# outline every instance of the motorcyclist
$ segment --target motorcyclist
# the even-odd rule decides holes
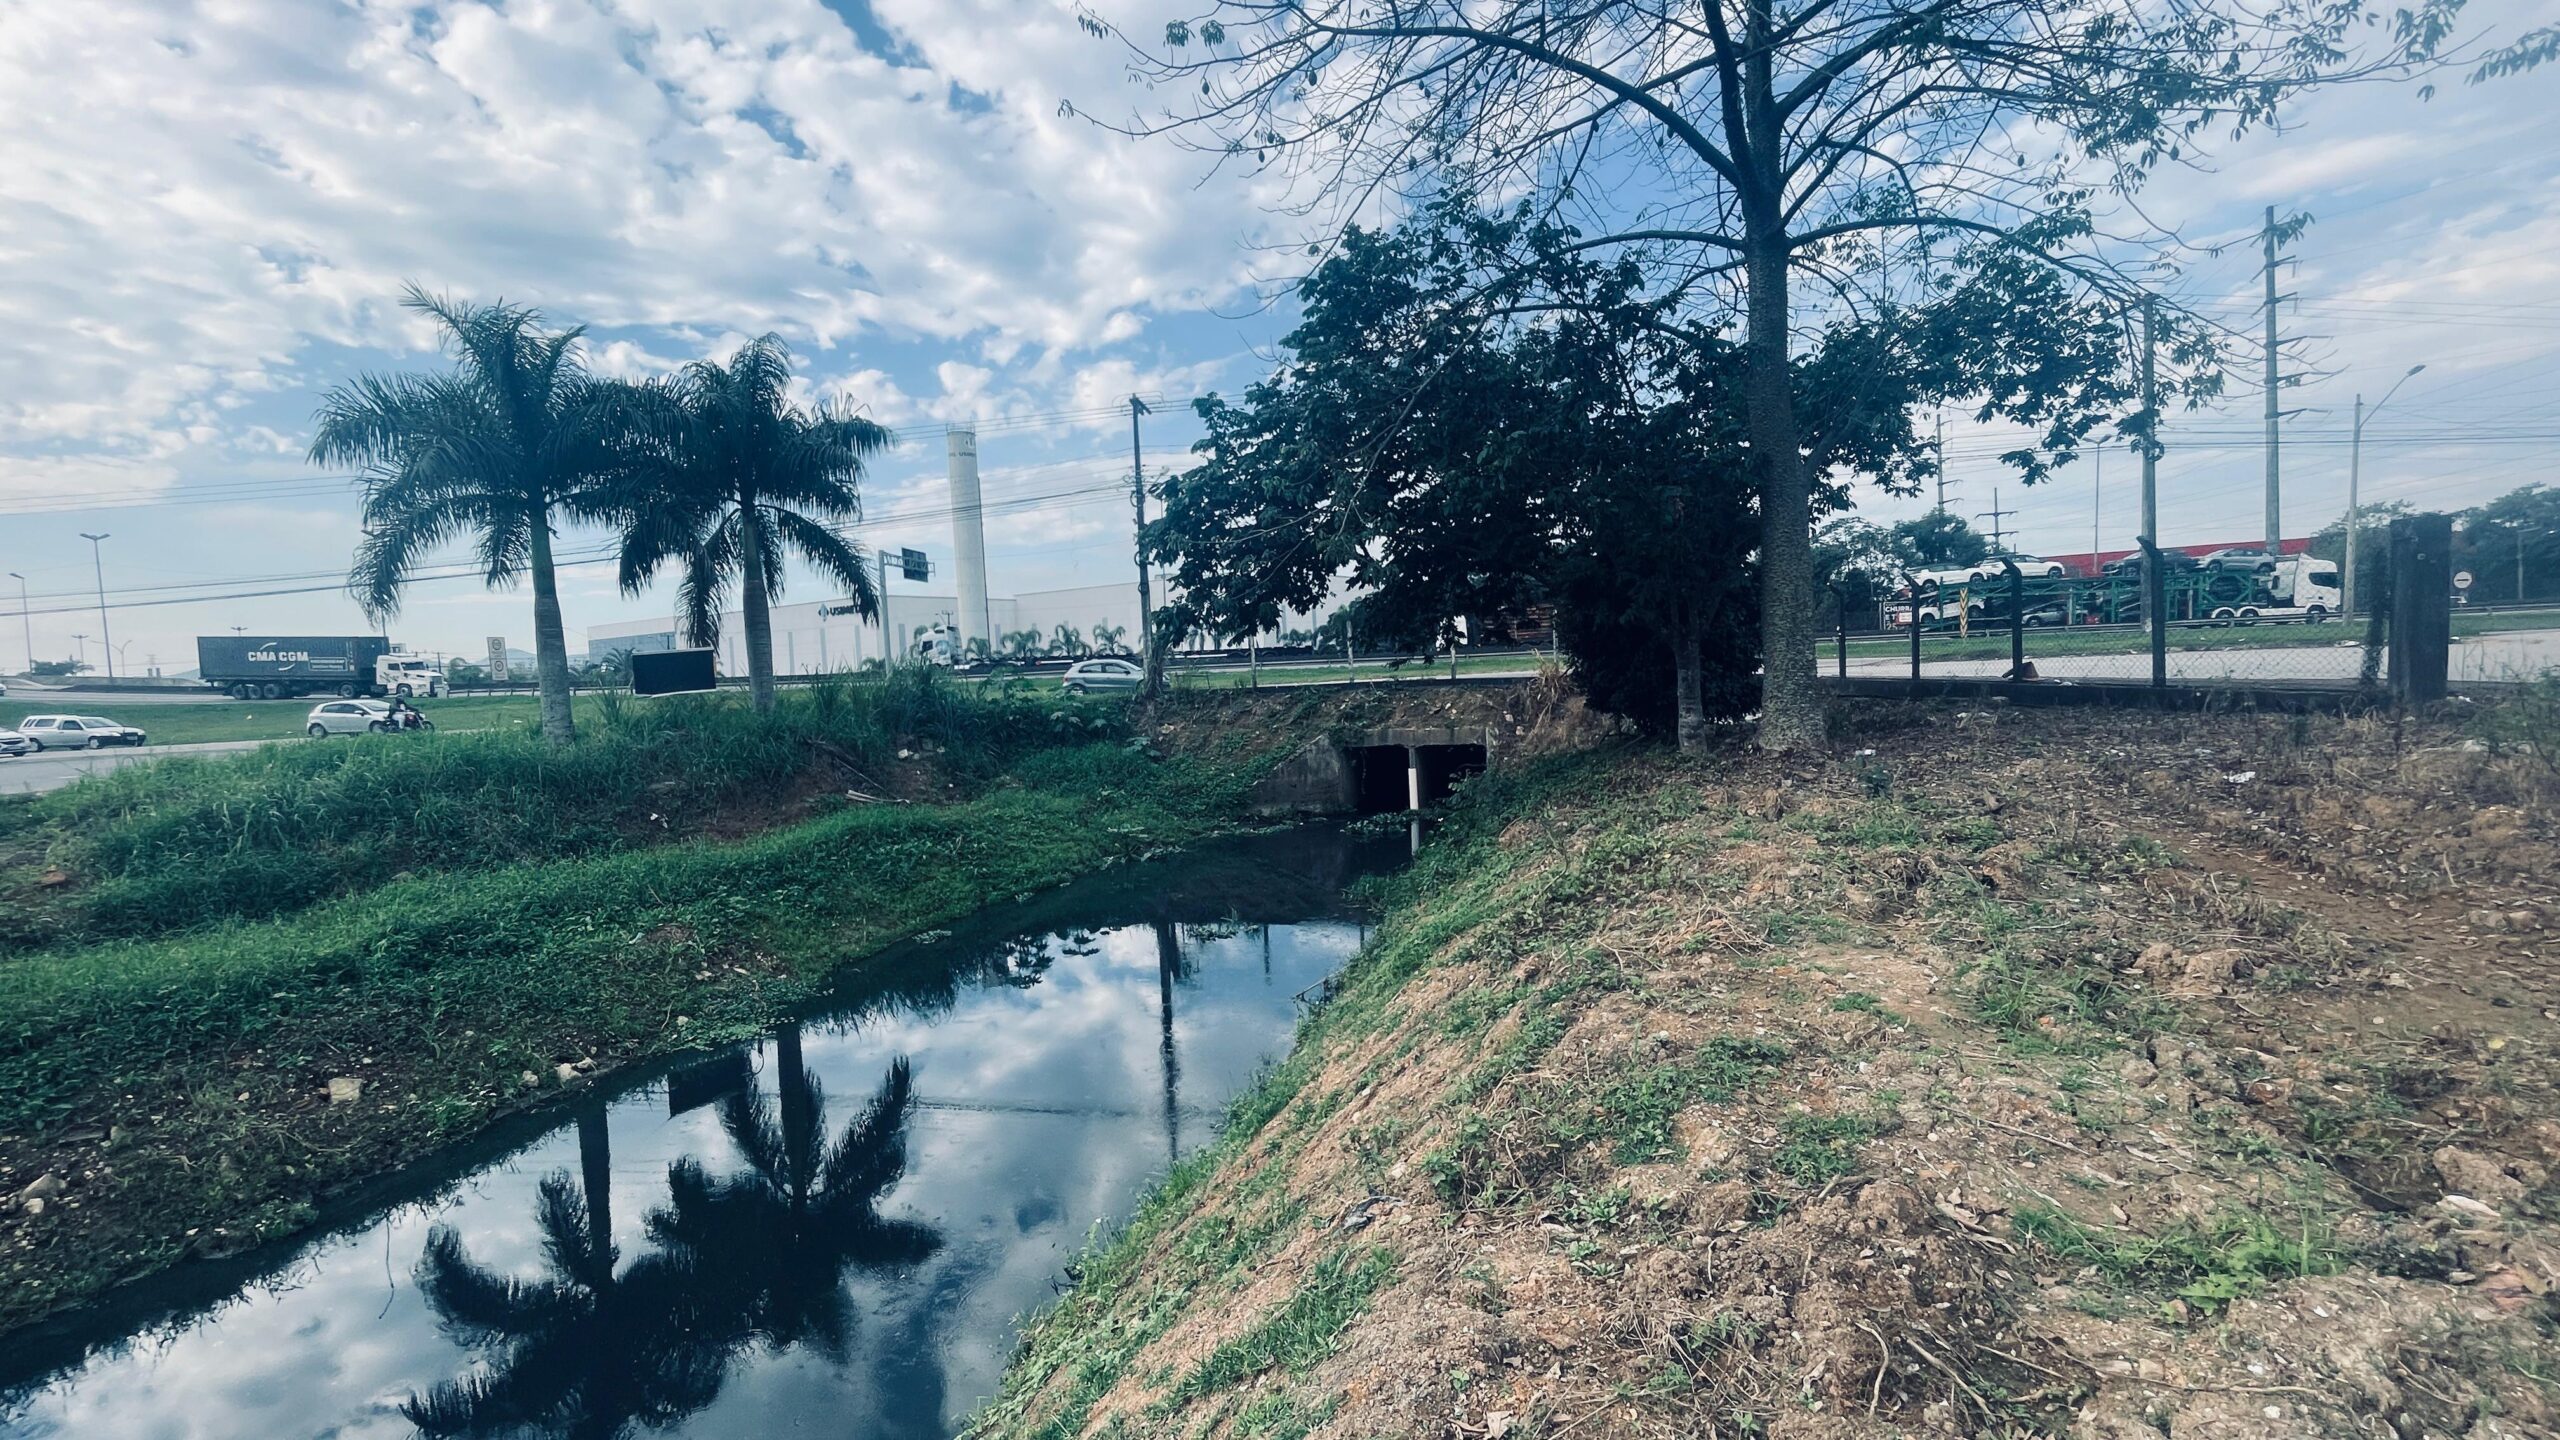
[[[418,729],[423,718],[420,712],[403,697],[395,697],[391,704],[391,718],[396,729],[413,730]]]

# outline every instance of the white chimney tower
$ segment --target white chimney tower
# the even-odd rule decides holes
[[[990,630],[976,436],[973,428],[952,428],[947,435],[948,474],[953,512],[955,573],[957,596],[955,623],[963,650],[972,639],[985,641],[992,653],[995,639]]]

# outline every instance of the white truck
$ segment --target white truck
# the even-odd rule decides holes
[[[397,647],[380,636],[264,636],[250,634],[198,637],[199,677],[206,684],[238,699],[273,699],[325,694],[341,697],[440,697],[450,689],[443,670],[428,658]]]
[[[2344,598],[2338,563],[2305,555],[2289,555],[2276,560],[2270,570],[2262,571],[2256,594],[2237,602],[2214,605],[2208,618],[2227,624],[2288,623],[2322,623],[2341,613]]]

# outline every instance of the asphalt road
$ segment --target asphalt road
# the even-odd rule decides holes
[[[2173,681],[2352,681],[2360,675],[2363,655],[2361,644],[2348,640],[2334,646],[2176,650],[2174,643],[2166,662]],[[2518,681],[2560,669],[2560,629],[2496,632],[2456,640],[2451,653],[2448,676],[2452,682]],[[2036,631],[2029,631],[2026,653],[2042,678],[2140,680],[2149,678],[2149,654],[2038,656]],[[1996,678],[2009,668],[2007,659],[1932,660],[1923,644],[1923,676]],[[1848,671],[1853,675],[1902,676],[1910,672],[1907,654],[1890,658],[1852,657]],[[1823,672],[1832,673],[1831,656],[1821,655]]]
[[[0,794],[40,793],[65,787],[86,775],[136,763],[174,756],[209,756],[244,751],[273,741],[255,740],[84,751],[52,750],[29,756],[0,759]]]

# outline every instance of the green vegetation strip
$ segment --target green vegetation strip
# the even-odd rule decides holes
[[[278,921],[221,923],[180,935],[41,952],[0,964],[0,1148],[14,1166],[69,1128],[106,1133],[105,1149],[81,1152],[105,1168],[77,1210],[50,1217],[37,1242],[0,1259],[0,1329],[215,1240],[226,1248],[307,1223],[315,1199],[472,1132],[530,1096],[523,1075],[549,1086],[556,1064],[590,1056],[604,1063],[751,1034],[840,965],[903,935],[949,922],[996,896],[1047,886],[1148,850],[1194,839],[1226,823],[1242,793],[1235,777],[1153,760],[1120,744],[1088,743],[1023,756],[1010,783],[947,806],[861,806],[738,844],[697,843],[403,880]],[[330,1105],[323,1094],[333,1076],[365,1081],[357,1103]]]

